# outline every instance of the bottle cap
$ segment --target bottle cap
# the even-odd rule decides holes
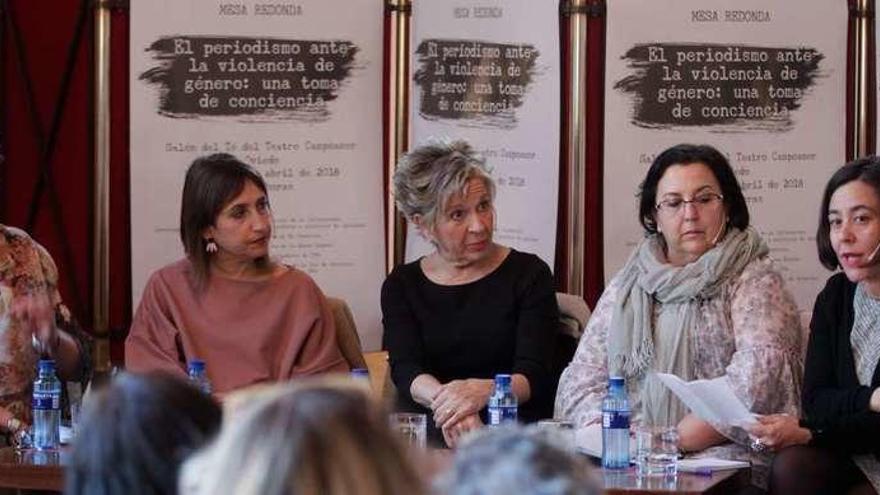
[[[609,378],[609,386],[616,387],[623,387],[625,384],[625,377],[614,376]]]
[[[40,359],[38,363],[38,369],[41,371],[53,371],[54,373],[55,367],[55,361],[51,359]]]
[[[198,359],[191,359],[188,364],[188,368],[190,372],[194,371],[201,372],[205,371],[205,361]]]
[[[511,375],[509,374],[496,374],[495,377],[495,384],[498,385],[510,385],[511,381]]]

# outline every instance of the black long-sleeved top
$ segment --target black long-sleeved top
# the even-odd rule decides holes
[[[880,414],[870,411],[869,406],[871,394],[880,384],[880,367],[874,369],[870,388],[859,384],[850,339],[854,316],[853,303],[856,285],[848,280],[842,272],[831,277],[816,300],[811,323],[811,332],[805,366],[803,397],[804,423],[814,431],[813,444],[851,454],[880,453]]]
[[[554,380],[551,370],[558,320],[558,310],[550,269],[537,256],[512,250],[499,267],[481,279],[467,284],[450,286],[436,284],[425,276],[418,261],[399,266],[389,275],[383,285],[381,297],[384,330],[383,347],[389,352],[392,378],[397,388],[401,407],[408,410],[428,412],[413,401],[410,392],[410,384],[419,374],[428,373],[443,383],[453,380],[470,378],[491,379],[497,373],[522,374],[529,380],[531,399],[519,407],[520,420],[531,421],[552,415]]]

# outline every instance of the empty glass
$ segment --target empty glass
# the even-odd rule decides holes
[[[426,444],[426,434],[427,428],[426,415],[418,413],[392,413],[390,416],[390,424],[393,430],[400,434],[406,444],[419,448],[425,448]]]
[[[679,437],[676,427],[657,427],[643,426],[635,429],[636,445],[636,454],[635,459],[638,476],[660,476],[675,477],[677,473],[677,462],[679,454]]]
[[[575,431],[574,424],[570,421],[555,419],[546,419],[538,421],[537,426],[544,436],[552,443],[569,452],[575,452]]]

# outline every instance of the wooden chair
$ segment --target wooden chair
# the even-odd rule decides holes
[[[327,296],[327,300],[332,313],[336,329],[338,347],[350,368],[366,368],[368,367],[363,354],[361,344],[355,323],[350,309],[345,300],[339,298]]]
[[[391,379],[387,351],[377,351],[373,352],[368,352],[364,354],[369,372],[371,387],[375,395],[383,401],[392,406],[396,399],[396,389]]]

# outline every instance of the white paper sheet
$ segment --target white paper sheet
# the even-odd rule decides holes
[[[721,471],[735,469],[749,468],[750,464],[745,461],[723,459],[709,457],[705,458],[700,458],[680,459],[677,464],[677,468],[679,472],[684,472],[704,474],[710,474],[716,471]]]
[[[700,418],[711,423],[735,426],[743,426],[755,422],[756,418],[735,394],[724,376],[709,380],[698,380],[686,382],[674,375],[661,373],[657,373],[658,378],[683,402]]]
[[[601,423],[594,423],[575,431],[575,435],[576,449],[580,452],[593,457],[601,458],[603,441],[602,438],[602,427]],[[630,440],[630,455],[634,458],[636,451],[636,444],[634,439],[631,435]]]

